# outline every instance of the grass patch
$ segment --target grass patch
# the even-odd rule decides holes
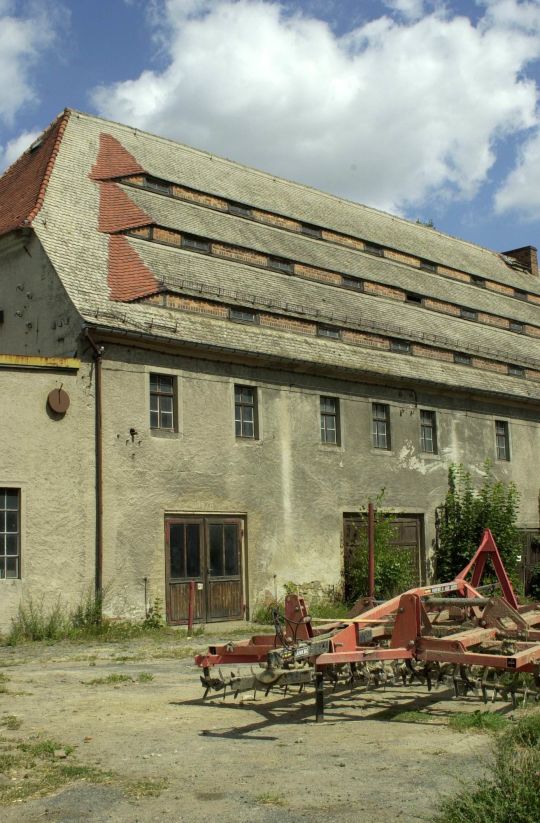
[[[140,683],[144,683],[153,681],[154,679],[154,675],[149,672],[140,672],[137,677],[137,681]]]
[[[83,685],[89,686],[106,685],[117,685],[121,683],[144,683],[154,681],[154,676],[149,672],[140,672],[135,679],[129,675],[114,673],[112,673],[105,677],[98,678],[88,681],[81,681]]]
[[[262,805],[267,805],[284,806],[284,801],[281,795],[268,792],[259,795],[255,797],[255,802],[256,802]]]
[[[507,718],[499,714],[493,712],[477,710],[471,713],[458,713],[450,717],[448,723],[449,727],[458,732],[466,732],[470,731],[477,732],[490,732],[494,733],[502,731],[507,728],[509,722]]]
[[[169,781],[165,778],[159,779],[148,779],[136,781],[131,781],[125,784],[124,793],[129,796],[137,798],[148,796],[153,797],[157,797],[169,786]]]
[[[20,728],[22,724],[22,720],[14,715],[10,715],[0,718],[0,726],[3,726],[9,730],[16,730]]]
[[[540,818],[540,713],[536,712],[523,717],[495,739],[490,775],[469,788],[461,787],[457,797],[449,797],[442,802],[438,816],[434,819],[434,823],[516,823],[537,823]]]
[[[17,748],[32,757],[51,759],[55,758],[55,752],[60,751],[65,752],[66,757],[73,752],[74,748],[70,746],[65,746],[57,741],[49,739],[45,739],[34,743],[24,742],[18,744]]]

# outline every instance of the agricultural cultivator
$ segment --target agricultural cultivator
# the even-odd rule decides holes
[[[301,596],[291,594],[286,597],[284,618],[274,611],[275,633],[254,636],[247,640],[209,647],[207,653],[196,656],[195,661],[203,670],[204,698],[213,691],[220,694],[280,690],[296,687],[301,691],[307,686],[315,686],[317,720],[324,716],[324,685],[372,688],[413,683],[424,683],[430,691],[436,685],[453,684],[455,698],[478,693],[484,701],[500,699],[526,702],[529,696],[540,700],[540,604],[519,605],[491,532],[486,529],[479,547],[469,564],[451,582],[414,588],[392,599],[365,609],[365,603],[358,600],[347,619],[331,620],[316,627]],[[497,582],[489,587],[480,585],[489,559]],[[220,666],[252,666],[224,676]],[[501,596],[486,596],[486,587],[493,592],[498,584]]]

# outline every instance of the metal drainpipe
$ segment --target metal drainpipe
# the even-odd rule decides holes
[[[89,329],[87,327],[85,334],[93,349],[93,355],[95,366],[95,450],[96,468],[95,475],[96,509],[95,517],[96,529],[95,564],[95,593],[96,599],[100,604],[101,612],[103,585],[103,459],[102,436],[102,359],[105,347],[97,344],[92,337]]]

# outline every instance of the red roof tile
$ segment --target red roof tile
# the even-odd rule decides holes
[[[130,245],[126,237],[122,235],[112,235],[109,240],[109,263],[108,280],[111,300],[128,301],[153,294],[160,290],[160,285],[154,275],[146,266]]]
[[[21,227],[30,225],[42,206],[46,189],[70,113],[64,112],[41,136],[41,142],[36,141],[36,148],[26,151],[0,178],[0,236]]]
[[[144,170],[131,154],[124,148],[120,142],[109,134],[105,133],[100,133],[100,146],[97,160],[90,174],[91,179],[98,180],[104,180],[144,172]]]
[[[125,192],[114,183],[101,182],[100,189],[99,231],[111,233],[140,226],[145,226],[153,223],[153,219],[131,200]]]

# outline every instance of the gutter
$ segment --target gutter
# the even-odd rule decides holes
[[[95,597],[101,614],[103,594],[103,448],[102,425],[102,360],[104,352],[104,347],[96,343],[91,334],[89,329],[85,327],[85,335],[93,350],[93,356],[95,367],[95,494],[96,501],[95,522],[96,533],[95,548]]]

